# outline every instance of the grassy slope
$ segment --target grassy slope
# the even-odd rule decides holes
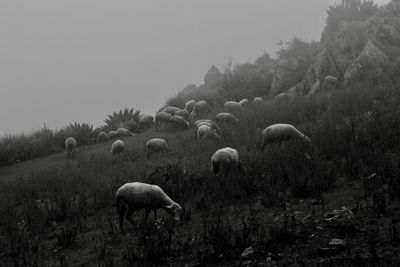
[[[85,264],[106,266],[134,264],[138,262],[180,265],[197,263],[226,265],[238,262],[244,247],[253,246],[256,252],[254,258],[262,262],[272,252],[273,258],[283,264],[293,265],[295,261],[308,265],[322,261],[339,265],[362,262],[366,264],[396,262],[396,235],[382,238],[386,230],[380,227],[391,225],[385,221],[400,215],[393,207],[398,203],[392,199],[384,217],[376,217],[376,210],[371,209],[373,188],[368,198],[369,209],[364,208],[362,183],[351,177],[352,173],[369,173],[371,167],[354,160],[361,154],[366,156],[364,164],[368,164],[368,156],[392,155],[370,149],[384,139],[392,145],[396,139],[387,139],[385,128],[370,135],[364,132],[383,118],[377,116],[376,121],[357,116],[348,123],[332,109],[329,116],[313,115],[319,106],[314,103],[299,103],[291,106],[269,106],[262,109],[253,108],[241,118],[243,122],[232,131],[226,129],[224,142],[194,143],[192,129],[181,132],[156,132],[152,129],[142,134],[126,139],[128,151],[125,162],[113,162],[109,152],[110,143],[78,148],[77,160],[67,164],[63,153],[18,164],[0,169],[0,212],[0,241],[2,265],[13,263],[44,266]],[[158,184],[175,200],[184,206],[182,222],[176,226],[162,211],[156,225],[151,219],[146,230],[139,224],[144,213],[136,213],[134,219],[139,223],[135,228],[126,223],[126,231],[123,235],[118,232],[115,212],[112,206],[114,191],[127,181],[145,181]],[[257,129],[275,122],[292,122],[313,139],[314,148],[310,149],[298,143],[289,143],[263,151],[257,147]],[[247,171],[221,179],[212,178],[209,168],[210,157],[215,150],[226,146],[238,148]],[[144,142],[153,137],[162,137],[168,141],[172,151],[146,160],[143,150]],[[354,209],[355,216],[332,223],[323,222],[323,215],[343,206]],[[348,244],[343,251],[321,251],[333,237],[345,238]],[[396,119],[385,122],[399,131],[400,127]],[[312,211],[311,197],[323,200]],[[389,112],[383,113],[384,118],[398,111],[387,104]],[[351,102],[352,114],[361,113]],[[369,136],[368,140],[359,139],[360,134]],[[303,155],[306,151],[313,159],[309,160]],[[378,177],[387,169],[394,169],[386,165]],[[379,158],[376,164],[388,163]],[[342,107],[335,106],[339,111],[348,110]],[[398,158],[393,155],[392,162]],[[359,129],[353,123],[361,125]],[[338,129],[332,130],[332,124]]]

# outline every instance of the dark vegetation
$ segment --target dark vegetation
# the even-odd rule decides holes
[[[383,84],[372,71],[364,71],[359,82],[330,92],[306,97],[297,97],[293,103],[276,103],[272,101],[260,106],[250,105],[240,117],[240,126],[223,130],[224,142],[194,142],[192,129],[180,132],[169,131],[155,132],[151,129],[144,133],[125,139],[128,151],[124,161],[114,162],[108,152],[110,143],[78,149],[77,159],[58,166],[37,163],[34,168],[24,168],[22,164],[14,165],[15,175],[2,178],[0,185],[0,264],[7,266],[67,266],[71,265],[126,266],[164,265],[179,266],[233,265],[269,266],[267,258],[280,266],[399,266],[400,216],[400,62],[394,62],[390,68],[389,76]],[[265,54],[254,62],[227,67],[222,74],[215,68],[207,73],[202,85],[190,85],[175,97],[168,100],[168,105],[183,106],[188,99],[206,99],[213,105],[213,112],[210,117],[221,110],[224,99],[235,100],[269,94],[275,60]],[[125,233],[119,233],[116,213],[112,205],[115,192],[124,182],[142,181],[159,185],[173,199],[182,205],[183,211],[180,223],[173,222],[162,212],[158,220],[143,224],[143,211],[134,215],[137,226],[128,225]],[[96,131],[89,125],[72,124],[57,132],[45,128],[28,136],[6,136],[1,144],[3,165],[61,151],[65,135],[76,135],[79,143],[88,144]],[[274,145],[264,150],[260,148],[260,130],[272,123],[290,123],[309,136],[313,146],[294,141]],[[214,178],[210,171],[210,157],[217,149],[226,146],[237,148],[244,166],[243,172],[231,174],[224,178]],[[295,39],[279,52],[280,57],[314,56],[321,44],[309,43]],[[166,138],[172,151],[147,161],[143,149],[145,141],[156,136]],[[131,122],[133,128],[141,113],[127,110],[108,116],[106,129],[114,129]],[[328,26],[344,16],[335,12],[345,12],[337,6],[329,9]],[[343,246],[334,247],[327,245],[333,237],[347,241]],[[255,252],[244,257],[240,254],[251,245]],[[365,9],[368,14],[376,8],[372,6]],[[60,143],[54,142],[60,133]]]

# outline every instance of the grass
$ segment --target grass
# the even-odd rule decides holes
[[[113,161],[108,150],[111,142],[79,148],[77,160],[65,164],[64,155],[57,155],[1,169],[7,174],[1,178],[0,213],[0,244],[3,248],[0,263],[4,265],[47,266],[54,265],[78,265],[131,266],[151,264],[173,265],[218,263],[222,265],[234,264],[240,261],[240,253],[247,247],[252,246],[256,252],[255,258],[264,261],[269,252],[281,264],[291,265],[294,259],[307,265],[319,260],[318,248],[330,240],[323,236],[339,237],[366,243],[358,246],[365,255],[363,261],[369,266],[375,261],[379,263],[397,263],[394,250],[385,260],[379,257],[384,247],[397,248],[395,235],[385,242],[377,241],[377,235],[364,236],[358,232],[367,221],[378,220],[370,212],[378,198],[371,198],[384,184],[388,185],[387,219],[396,214],[390,207],[397,203],[400,191],[399,176],[399,99],[398,92],[376,88],[362,94],[357,90],[339,92],[331,96],[329,103],[324,98],[298,99],[296,103],[286,106],[271,104],[261,107],[250,107],[248,112],[240,116],[241,124],[230,133],[226,131],[224,142],[195,142],[192,129],[181,132],[156,132],[152,129],[142,134],[125,139],[128,151],[123,161]],[[117,217],[112,205],[115,192],[124,182],[141,181],[158,184],[173,199],[184,207],[181,223],[175,224],[163,212],[155,223],[151,218],[148,225],[142,225],[143,211],[134,214],[137,224],[134,228],[129,225],[125,234],[120,234],[117,228]],[[260,148],[256,130],[277,122],[293,123],[311,138],[312,146],[293,141],[275,145],[264,150]],[[210,157],[218,149],[226,146],[238,148],[245,169],[243,173],[232,173],[224,178],[214,178],[210,171]],[[338,192],[344,194],[347,206],[352,209],[361,204],[358,219],[350,225],[319,225],[327,210],[341,208],[332,196]],[[171,147],[171,153],[156,155],[147,161],[143,149],[146,140],[157,136],[165,138]],[[360,255],[349,246],[340,255],[350,255],[347,261],[344,256],[341,263],[353,264]],[[372,173],[376,173],[373,186],[369,186],[363,194],[363,179]],[[301,199],[316,199],[318,206],[299,204]],[[379,223],[370,223],[368,232],[379,231]],[[308,238],[316,233],[315,241]]]

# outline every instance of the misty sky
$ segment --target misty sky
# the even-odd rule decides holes
[[[16,133],[39,128],[44,124],[53,129],[64,126],[70,122],[89,122],[98,127],[109,113],[127,107],[137,108],[150,115],[169,98],[190,83],[202,83],[204,75],[212,64],[221,69],[231,56],[235,63],[247,62],[266,52],[273,54],[277,49],[278,40],[287,41],[296,36],[308,41],[318,39],[325,23],[327,7],[339,0],[240,0],[143,0],[139,1],[129,0],[0,0],[0,134],[7,132]],[[389,0],[374,1],[381,4]]]

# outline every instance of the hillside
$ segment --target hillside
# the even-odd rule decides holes
[[[296,38],[278,53],[277,60],[265,54],[252,63],[229,66],[222,72],[213,66],[205,76],[204,84],[188,86],[177,95],[168,100],[166,104],[182,107],[188,99],[207,100],[211,106],[210,112],[202,117],[211,118],[223,110],[225,101],[264,96],[260,104],[250,102],[244,112],[236,114],[239,124],[222,126],[223,140],[195,140],[193,125],[185,130],[160,129],[153,128],[124,139],[128,149],[121,162],[110,155],[111,142],[79,146],[76,160],[67,160],[64,153],[41,157],[0,168],[0,266],[7,266],[232,266],[399,266],[400,238],[400,44],[395,38],[400,31],[400,1],[393,1],[385,7],[379,8],[365,2],[350,0],[329,9],[327,23],[320,42],[308,43]],[[183,207],[180,222],[175,222],[162,210],[155,221],[151,215],[147,224],[143,223],[144,211],[134,212],[134,227],[125,221],[125,231],[120,233],[114,205],[114,194],[122,184],[134,181],[141,181],[159,185],[169,196]],[[294,140],[261,147],[261,130],[274,123],[290,123],[311,139],[310,144]],[[243,169],[223,177],[214,177],[210,170],[210,158],[216,150],[227,146],[238,149]],[[153,137],[165,138],[172,150],[146,159],[144,144]],[[278,101],[273,98],[283,92],[295,95],[288,101]],[[120,122],[116,113],[108,118],[117,128]],[[329,84],[327,76],[336,77],[337,83]]]

